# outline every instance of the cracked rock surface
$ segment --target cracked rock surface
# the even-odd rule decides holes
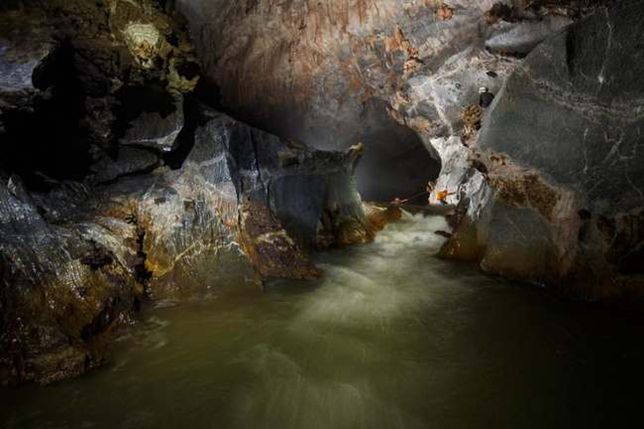
[[[369,241],[373,235],[351,177],[360,152],[355,150],[339,153],[322,152],[291,145],[274,136],[249,127],[219,113],[206,109],[189,155],[179,169],[160,168],[148,174],[124,177],[106,186],[69,185],[32,196],[17,176],[2,177],[0,192],[0,242],[3,322],[0,373],[5,380],[49,382],[81,373],[103,362],[102,342],[113,329],[132,322],[141,300],[178,300],[207,295],[212,288],[249,285],[256,288],[265,277],[311,278],[320,273],[308,260],[307,248]]]
[[[321,274],[308,259],[309,249],[371,241],[375,229],[367,219],[352,175],[362,153],[360,146],[336,152],[315,150],[246,125],[199,102],[193,92],[200,77],[199,66],[180,24],[162,12],[154,1],[108,0],[103,2],[26,0],[4,4],[0,22],[0,329],[0,382],[52,382],[81,374],[105,362],[114,333],[136,321],[140,306],[151,301],[203,298],[220,287],[260,287],[264,278],[311,278]]]
[[[485,167],[489,197],[483,211],[469,216],[444,251],[450,256],[466,255],[480,261],[486,271],[557,287],[565,293],[595,299],[642,294],[642,226],[644,201],[642,194],[644,177],[641,133],[644,123],[641,113],[643,82],[641,77],[644,65],[640,52],[644,8],[640,2],[626,1],[606,8],[552,36],[533,51],[513,72],[484,119],[475,159]]]

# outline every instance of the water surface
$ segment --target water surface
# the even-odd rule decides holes
[[[243,288],[218,292],[211,300],[177,306],[161,306],[146,313],[144,323],[117,344],[113,364],[81,378],[52,386],[0,390],[0,423],[7,428],[494,428],[587,428],[642,427],[644,399],[644,321],[638,315],[593,305],[560,301],[535,288],[484,276],[473,267],[440,260],[433,257],[443,240],[433,232],[446,228],[441,218],[406,217],[402,222],[389,226],[373,244],[325,253],[317,257],[326,277],[317,282],[275,282],[263,293]]]

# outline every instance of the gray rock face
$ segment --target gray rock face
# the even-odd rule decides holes
[[[644,161],[642,133],[644,126],[644,60],[642,56],[644,25],[644,6],[639,2],[626,1],[579,24],[550,39],[534,51],[527,60],[509,79],[481,133],[480,147],[508,154],[518,162],[537,168],[558,182],[574,189],[584,196],[585,207],[592,212],[609,216],[644,205]]]
[[[644,256],[641,250],[644,236],[640,227],[644,222],[644,174],[641,131],[644,126],[644,79],[644,58],[641,54],[644,8],[641,3],[626,1],[573,25],[543,43],[512,74],[484,119],[476,153],[470,154],[485,172],[485,194],[466,192],[467,199],[462,206],[482,195],[482,209],[476,212],[469,209],[444,251],[445,255],[479,260],[484,270],[511,277],[559,287],[566,293],[595,299],[635,294],[641,297],[644,287],[641,278]]]
[[[478,218],[487,204],[491,193],[484,173],[472,167],[470,148],[465,146],[460,138],[453,136],[448,139],[443,138],[431,139],[429,148],[436,151],[442,160],[442,167],[439,177],[434,183],[434,188],[429,197],[430,203],[438,203],[438,192],[448,192],[444,202],[450,205],[459,205],[465,198],[467,202],[467,215],[471,218]]]
[[[361,151],[355,149],[342,152],[328,152],[309,149],[302,145],[288,144],[273,135],[247,126],[224,115],[213,113],[206,124],[196,131],[195,146],[186,161],[198,165],[206,180],[214,184],[226,183],[229,195],[233,190],[240,200],[248,199],[262,203],[275,212],[291,235],[303,244],[314,245],[324,213],[342,224],[346,222],[366,226],[360,198],[356,191],[353,175]]]
[[[512,23],[504,21],[499,22],[492,31],[492,34],[485,40],[485,46],[489,51],[507,54],[515,54],[524,55],[529,53],[540,43],[548,37],[573,22],[567,18],[554,16],[543,19],[516,23]]]

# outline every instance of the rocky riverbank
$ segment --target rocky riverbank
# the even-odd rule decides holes
[[[0,84],[2,147],[0,175],[0,351],[0,380],[12,382],[36,381],[46,383],[77,375],[102,364],[113,331],[135,322],[138,309],[145,300],[179,300],[205,296],[211,289],[229,285],[259,287],[264,278],[311,278],[321,274],[308,260],[309,249],[371,241],[375,230],[366,217],[352,176],[362,151],[360,146],[337,152],[316,151],[243,124],[203,104],[194,93],[199,79],[199,64],[182,28],[151,2],[108,1],[92,3],[66,2],[23,2],[4,12],[0,21]]]

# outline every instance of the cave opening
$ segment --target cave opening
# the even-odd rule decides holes
[[[410,128],[395,121],[388,113],[383,103],[373,101],[367,105],[362,115],[358,126],[361,132],[357,139],[365,144],[365,152],[356,170],[356,178],[358,189],[363,199],[371,201],[389,202],[396,198],[407,199],[409,204],[423,204],[427,199],[424,193],[429,181],[435,180],[440,173],[441,163],[438,156],[430,152],[416,132]]]

